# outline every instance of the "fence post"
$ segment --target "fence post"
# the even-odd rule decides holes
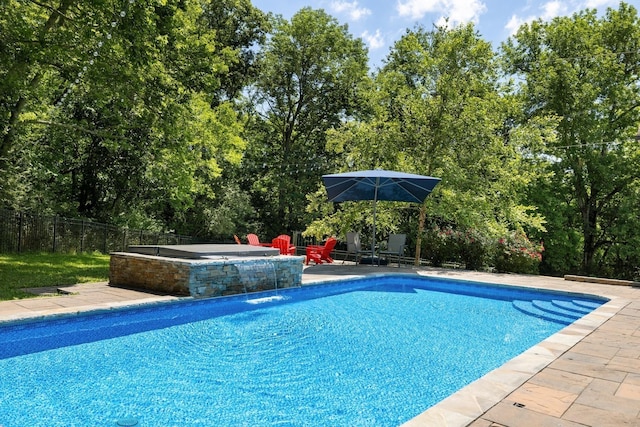
[[[106,223],[104,223],[104,237],[103,254],[108,254],[108,224]]]
[[[85,222],[83,218],[81,221],[81,229],[80,248],[80,252],[83,253],[84,251],[84,245],[85,227]]]
[[[18,231],[18,253],[21,253],[22,247],[22,240],[23,220],[23,212],[20,212],[19,216]]]
[[[55,215],[53,219],[53,233],[52,252],[55,253],[56,253],[56,245],[57,225],[57,215]]]

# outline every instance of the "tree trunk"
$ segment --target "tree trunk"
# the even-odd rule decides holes
[[[583,227],[583,250],[582,269],[585,274],[591,274],[593,271],[593,261],[596,249],[596,226],[598,217],[594,199],[592,196],[586,201],[585,206],[582,207]]]

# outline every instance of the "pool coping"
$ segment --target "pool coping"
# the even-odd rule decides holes
[[[540,371],[548,366],[561,355],[566,352],[616,314],[629,303],[626,299],[617,298],[611,300],[554,334],[497,368],[451,395],[411,420],[403,424],[404,427],[433,426],[468,426],[496,404],[504,399]]]
[[[590,406],[579,400],[579,393],[572,402],[557,403],[555,399],[569,399],[566,394],[559,398],[552,394],[558,389],[549,388],[549,401],[542,404],[532,410],[516,400],[527,393],[526,387],[533,378],[559,360],[601,327],[620,313],[634,301],[639,309],[640,289],[626,286],[613,286],[609,284],[593,283],[586,287],[584,282],[573,282],[562,279],[539,276],[491,275],[484,273],[464,273],[465,280],[589,295],[608,298],[608,302],[492,371],[405,423],[402,427],[441,426],[465,426],[540,425],[586,426],[619,425],[623,423],[615,405],[611,405],[609,411],[604,411],[596,404]],[[635,357],[638,363],[630,368],[631,376],[640,373],[640,347],[632,343],[637,351]],[[581,405],[585,415],[578,416],[568,411],[573,404]],[[640,386],[628,399],[640,407]],[[635,319],[635,332],[640,339],[640,311]],[[628,418],[640,426],[640,410]],[[423,275],[439,277],[443,275],[442,271],[422,273]],[[611,393],[607,393],[601,400],[611,403]],[[590,412],[594,409],[600,411],[589,420]],[[600,380],[599,376],[594,376],[593,381]],[[451,277],[451,271],[443,274]]]
[[[402,427],[439,426],[448,427],[522,425],[524,419],[535,419],[535,425],[591,426],[616,425],[617,420],[640,424],[640,288],[571,281],[553,277],[501,274],[432,268],[359,266],[334,264],[305,267],[302,285],[325,283],[332,281],[391,274],[407,274],[528,288],[542,289],[609,298],[608,302],[575,322],[431,407],[405,423]],[[548,370],[555,373],[554,366],[570,355],[574,358],[575,346],[583,345],[587,338],[617,316],[623,316],[627,330],[623,339],[619,339],[605,347],[611,361],[602,369],[613,369],[617,375],[617,389],[609,374],[593,373],[588,361],[584,362],[584,368],[571,368],[580,372],[570,373],[585,378],[584,383],[598,385],[604,380],[609,387],[600,399],[610,405],[608,410],[601,408],[593,394],[594,390],[587,388],[568,403],[565,395],[559,407],[556,396],[549,396],[548,404],[522,404],[514,400],[530,390],[532,379]],[[64,288],[69,295],[0,302],[0,322],[28,321],[50,316],[76,314],[114,309],[180,299],[185,299],[163,295],[155,295],[133,290],[109,287],[105,282]],[[618,398],[633,408],[622,414],[611,401]],[[625,363],[630,367],[622,368],[613,358],[625,356]]]

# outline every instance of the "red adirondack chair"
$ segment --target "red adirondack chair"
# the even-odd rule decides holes
[[[272,244],[266,243],[261,243],[259,240],[258,236],[255,234],[247,234],[247,239],[249,243],[249,245],[258,246],[263,246],[270,247],[271,245]]]
[[[272,240],[271,246],[280,250],[280,255],[295,255],[296,247],[290,244],[291,238],[287,235],[280,235]]]
[[[320,264],[324,262],[330,263],[334,262],[330,255],[334,248],[337,242],[336,238],[331,237],[326,240],[325,245],[311,245],[306,247],[306,264],[308,265],[310,261],[314,261],[315,264]]]

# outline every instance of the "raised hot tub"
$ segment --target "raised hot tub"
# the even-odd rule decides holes
[[[280,254],[278,249],[270,247],[232,244],[193,244],[191,245],[132,245],[127,248],[129,252],[149,255],[162,256],[173,258],[182,258],[195,259],[220,256],[223,257],[249,257],[276,256]]]
[[[290,287],[301,286],[304,256],[280,255],[277,248],[246,245],[228,244],[198,244],[194,245],[140,245],[130,246],[128,252],[111,252],[109,281],[111,285],[116,286],[147,290],[155,292],[196,297],[211,297],[260,291]]]

